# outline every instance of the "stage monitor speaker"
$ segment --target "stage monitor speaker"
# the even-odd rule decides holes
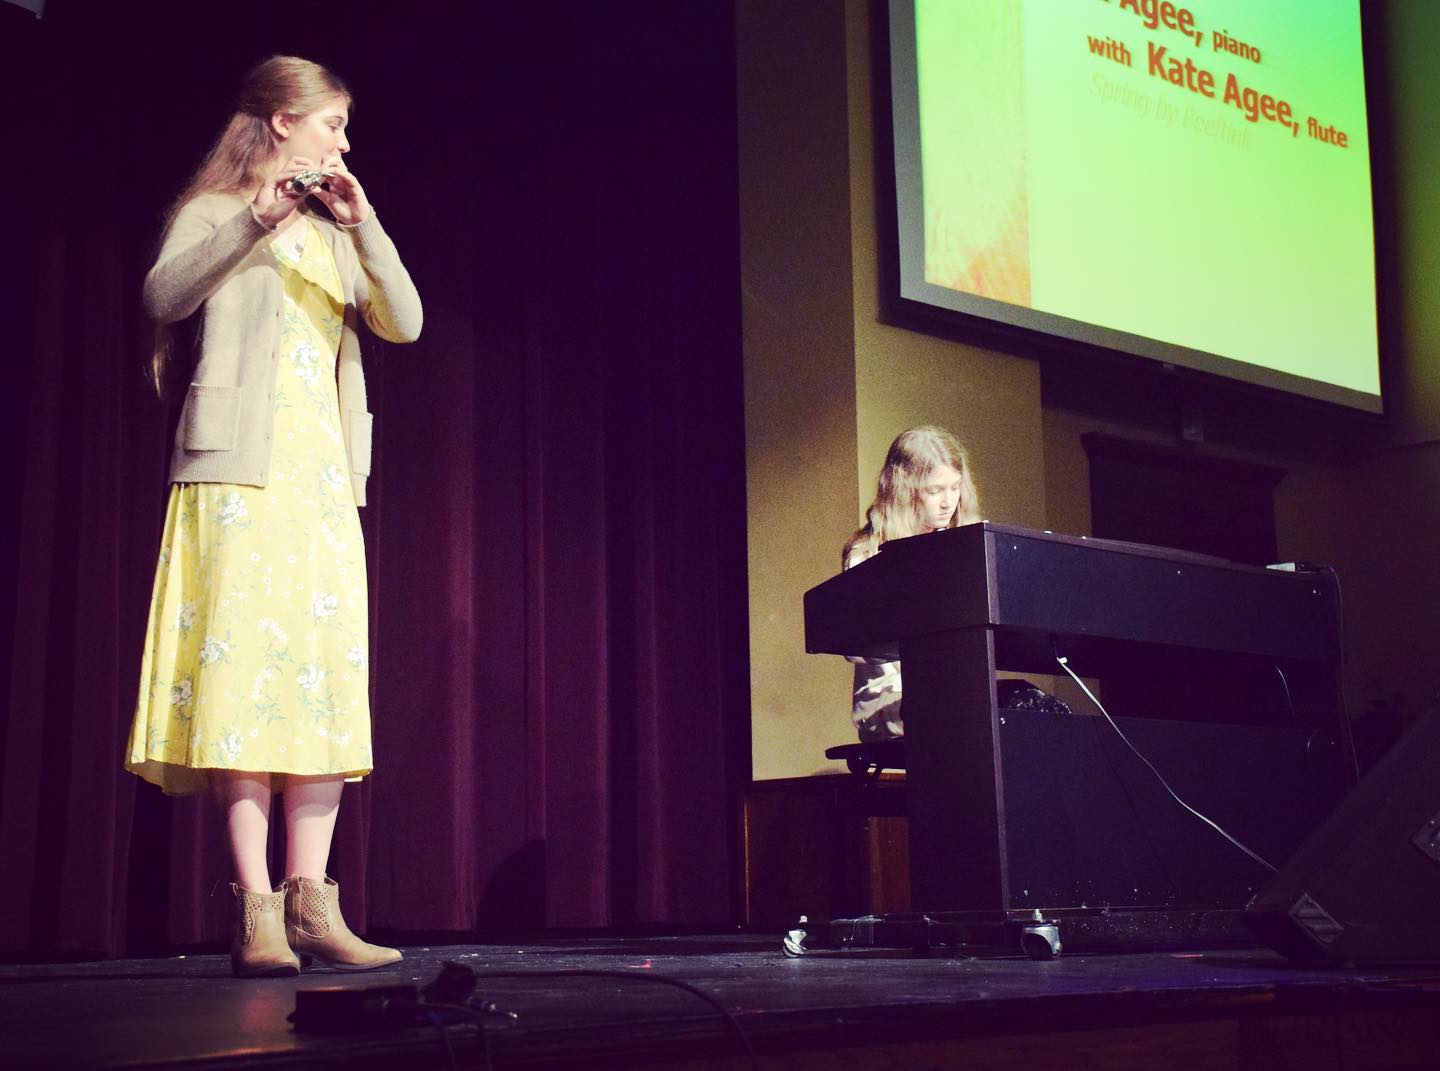
[[[1292,959],[1305,962],[1372,963],[1440,961],[1440,707],[1433,707],[1396,743],[1245,908],[1246,923],[1266,944]]]

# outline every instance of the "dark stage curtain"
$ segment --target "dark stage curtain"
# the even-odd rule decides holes
[[[220,825],[201,799],[168,800],[121,769],[166,490],[167,412],[141,379],[150,336],[137,302],[162,210],[221,124],[242,70],[272,51],[298,52],[334,66],[355,91],[351,161],[416,278],[428,314],[421,342],[405,347],[366,343],[378,446],[364,526],[370,571],[376,774],[346,791],[332,863],[352,923],[383,931],[512,933],[549,927],[700,926],[734,919],[735,788],[749,777],[733,25],[729,3],[403,4],[373,22],[346,8],[206,25],[205,4],[99,5],[52,0],[43,22],[4,18],[0,61],[27,168],[8,192],[16,278],[6,289],[5,439],[3,576],[6,710],[0,735],[0,951],[12,954],[143,952],[222,938],[228,876]]]

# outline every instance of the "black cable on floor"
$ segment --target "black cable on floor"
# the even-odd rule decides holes
[[[628,982],[638,982],[664,985],[684,991],[696,997],[715,1009],[724,1018],[740,1041],[752,1071],[759,1071],[758,1057],[746,1032],[732,1012],[711,995],[691,984],[661,975],[597,969],[568,969],[562,970],[494,972],[475,972],[476,979],[524,978],[591,977],[622,979]]]

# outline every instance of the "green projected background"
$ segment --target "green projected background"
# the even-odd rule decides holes
[[[1379,384],[1370,172],[1358,0],[895,0],[891,34],[901,39],[895,62],[897,177],[901,201],[902,295],[1365,408],[1378,410]]]

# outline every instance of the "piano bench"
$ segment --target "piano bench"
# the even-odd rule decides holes
[[[826,758],[845,761],[850,775],[831,779],[839,782],[834,797],[834,818],[841,836],[845,891],[844,906],[865,914],[909,911],[910,906],[907,835],[908,800],[905,784],[905,751],[903,738],[883,741],[842,745],[826,749]]]
[[[850,772],[873,779],[886,770],[905,770],[904,738],[881,741],[841,745],[828,748],[824,753],[828,759],[845,761]]]

